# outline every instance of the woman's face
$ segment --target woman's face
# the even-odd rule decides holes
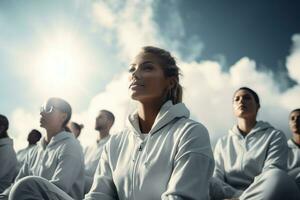
[[[131,98],[138,101],[143,102],[157,100],[161,100],[163,101],[166,97],[168,89],[172,88],[172,83],[171,78],[165,77],[164,72],[162,68],[159,63],[159,58],[153,54],[141,52],[135,59],[131,65],[129,69],[130,74],[129,79],[130,84],[129,86]]]
[[[249,92],[246,90],[238,90],[235,94],[233,100],[233,105],[234,115],[239,118],[256,118],[257,112],[259,108],[259,107],[255,100],[253,95]]]
[[[47,102],[45,106],[44,105],[40,112],[41,117],[40,118],[40,126],[46,129],[47,130],[56,130],[61,128],[62,126],[62,125],[66,119],[67,115],[66,113],[62,112],[49,102]]]
[[[290,130],[293,132],[291,133],[300,134],[300,111],[295,111],[291,113],[289,119],[289,124]]]

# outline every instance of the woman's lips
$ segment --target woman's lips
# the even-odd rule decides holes
[[[129,87],[131,89],[137,89],[145,86],[143,84],[134,82],[135,83],[131,83]]]
[[[242,105],[238,106],[238,109],[243,110],[247,109],[246,108],[246,106],[245,105]]]
[[[130,89],[135,90],[140,89],[144,87],[143,85],[132,85],[131,84]]]

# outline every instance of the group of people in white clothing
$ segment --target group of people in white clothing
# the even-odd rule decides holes
[[[8,135],[9,122],[5,116],[0,115],[0,199],[19,200],[124,200],[221,200],[226,199],[273,200],[286,199],[293,200],[300,199],[300,109],[296,109],[291,112],[289,118],[289,124],[293,137],[288,141],[283,132],[275,128],[267,122],[256,120],[260,107],[260,99],[256,92],[247,87],[240,87],[233,95],[233,109],[237,122],[226,136],[219,139],[213,151],[211,145],[208,131],[203,124],[190,119],[190,112],[182,101],[182,89],[179,78],[180,71],[173,56],[167,51],[157,47],[147,46],[142,48],[130,65],[129,72],[129,87],[130,97],[137,102],[137,109],[127,117],[125,128],[119,133],[110,135],[110,130],[115,120],[114,114],[107,110],[100,110],[95,123],[95,129],[99,132],[97,140],[93,145],[83,149],[77,139],[83,126],[70,121],[72,114],[72,108],[68,102],[60,98],[49,98],[40,111],[40,124],[47,132],[35,146],[31,141],[27,153],[23,153],[22,164],[19,170],[17,166],[17,158],[13,148],[13,141]]]

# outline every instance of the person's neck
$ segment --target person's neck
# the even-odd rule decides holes
[[[97,138],[97,142],[98,142],[103,139],[107,137],[109,134],[109,129],[103,129],[99,130],[99,133]]]
[[[292,138],[295,144],[296,143],[298,145],[300,145],[300,134],[298,133],[293,133],[293,138]]]
[[[139,119],[140,131],[143,133],[149,133],[152,127],[159,112],[163,103],[162,101],[153,101],[149,102],[140,102],[138,108],[138,115]]]
[[[4,138],[8,138],[8,136],[7,132],[3,132],[1,133],[0,134],[0,139]]]
[[[243,135],[247,135],[252,129],[255,125],[257,121],[256,122],[256,118],[238,118],[238,128],[241,132]]]
[[[48,145],[51,140],[52,138],[53,137],[62,131],[63,131],[63,128],[59,128],[59,129],[48,130],[46,131],[47,133],[45,139],[45,141]]]

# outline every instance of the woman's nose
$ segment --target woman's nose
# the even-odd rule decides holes
[[[132,74],[132,78],[137,79],[141,78],[140,77],[140,73],[138,69],[136,69]]]

